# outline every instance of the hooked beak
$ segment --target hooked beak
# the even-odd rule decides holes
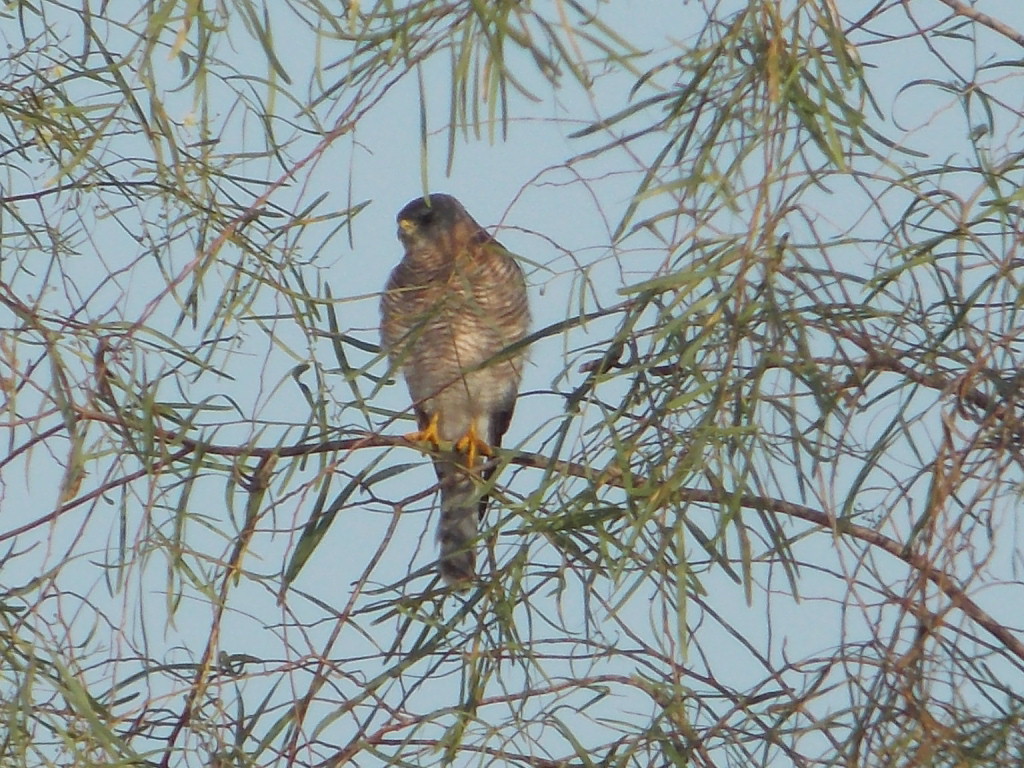
[[[398,235],[399,239],[403,240],[411,238],[416,228],[415,223],[409,219],[400,219],[398,222]]]

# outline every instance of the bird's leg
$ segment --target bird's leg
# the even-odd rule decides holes
[[[471,423],[467,433],[454,445],[457,451],[466,453],[467,457],[467,466],[472,469],[475,465],[477,456],[480,455],[490,457],[494,456],[493,451],[486,441],[483,440],[477,435],[475,423]]]
[[[427,425],[423,428],[414,432],[404,435],[405,439],[411,442],[428,442],[435,450],[439,448],[441,440],[438,430],[438,425],[440,413],[436,411],[431,417]]]

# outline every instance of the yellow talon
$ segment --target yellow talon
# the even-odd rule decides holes
[[[439,413],[435,412],[426,427],[422,429],[405,435],[405,439],[411,442],[428,442],[435,449],[439,448],[441,440],[438,430]]]
[[[457,451],[466,453],[467,457],[467,466],[471,468],[475,467],[477,456],[480,455],[491,457],[495,454],[489,445],[477,435],[475,425],[471,424],[467,433],[454,445]]]

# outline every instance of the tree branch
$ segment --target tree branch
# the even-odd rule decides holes
[[[745,495],[740,497],[740,504],[747,508],[800,519],[836,533],[847,535],[883,550],[913,568],[934,584],[963,612],[985,629],[1019,659],[1024,662],[1024,642],[970,599],[952,576],[935,567],[923,556],[908,549],[905,545],[877,531],[805,506],[781,500]],[[153,434],[177,448],[175,452],[151,465],[109,483],[63,505],[34,521],[0,534],[0,542],[52,521],[67,512],[115,488],[157,471],[196,452],[212,455],[257,458],[264,462],[273,459],[381,447],[414,447],[418,445],[403,438],[367,433],[357,437],[324,441],[320,443],[264,448],[249,446],[222,446],[184,438],[165,430],[155,429]],[[544,455],[528,452],[503,452],[501,458],[509,463],[529,468],[553,469],[565,476],[593,480],[594,470],[583,464],[561,460],[553,462]],[[718,505],[735,501],[727,491],[694,489],[679,489],[669,498],[679,502]],[[124,426],[120,420],[99,412],[78,407],[76,411],[80,417]],[[626,488],[625,475],[606,471],[597,481],[606,486]],[[645,484],[644,477],[632,476],[629,483],[634,487]]]
[[[954,11],[955,15],[966,17],[993,30],[1024,47],[1024,36],[1005,23],[962,3],[957,0],[938,0]]]

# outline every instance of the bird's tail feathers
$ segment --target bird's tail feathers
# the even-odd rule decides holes
[[[475,576],[475,550],[477,542],[479,493],[473,480],[463,469],[447,462],[442,466],[439,462],[438,471],[440,478],[440,521],[437,533],[440,551],[439,570],[446,583],[455,587],[467,588]]]

